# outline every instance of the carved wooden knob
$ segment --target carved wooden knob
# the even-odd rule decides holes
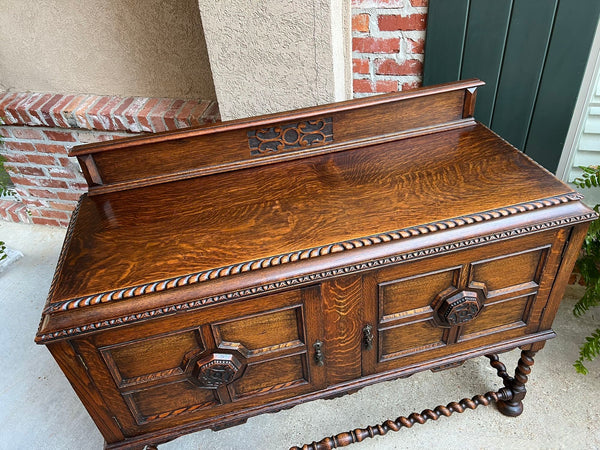
[[[460,290],[456,288],[451,288],[444,291],[438,295],[435,301],[436,318],[440,326],[450,327],[466,323],[476,318],[482,310],[483,304],[486,294],[485,286],[478,283],[472,284],[469,288]]]
[[[242,363],[232,354],[220,353],[214,353],[198,360],[194,365],[192,372],[192,381],[199,386],[208,389],[217,389],[221,386],[234,380],[242,367]]]

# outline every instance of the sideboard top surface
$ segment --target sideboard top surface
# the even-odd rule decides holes
[[[311,248],[318,247],[395,230],[568,193],[569,189],[481,125],[474,125],[466,128],[271,165],[84,198],[81,204],[59,282],[55,288],[53,302],[117,289]]]
[[[72,153],[78,157],[90,186],[90,194],[82,197],[69,226],[37,339],[49,340],[83,332],[80,321],[94,321],[84,329],[89,333],[115,316],[136,320],[164,312],[163,306],[194,299],[201,307],[206,303],[197,296],[214,295],[226,288],[219,281],[240,274],[252,275],[225,289],[254,289],[265,283],[279,283],[320,269],[318,264],[342,265],[377,256],[360,253],[364,247],[378,248],[381,256],[393,249],[385,243],[403,241],[414,250],[433,243],[416,238],[435,233],[440,244],[444,230],[477,226],[477,233],[488,233],[507,216],[520,215],[511,226],[570,217],[569,221],[591,220],[590,211],[579,203],[580,195],[472,118],[477,80],[472,80],[409,92],[306,109],[179,132],[80,147]],[[122,166],[131,174],[139,167],[139,178],[120,177],[117,169]],[[175,289],[200,284],[206,287],[202,293]],[[93,309],[94,304],[119,304],[115,310]],[[177,160],[160,172],[156,162],[168,159]],[[145,295],[175,292],[168,300]],[[185,155],[189,157],[191,170],[185,170]],[[461,239],[464,232],[458,233],[451,239]]]

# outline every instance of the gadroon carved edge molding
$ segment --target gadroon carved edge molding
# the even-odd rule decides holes
[[[121,300],[216,279],[275,266],[318,257],[396,240],[404,239],[448,229],[486,221],[582,199],[582,194],[574,192],[567,194],[519,204],[507,207],[459,217],[375,235],[307,249],[208,270],[140,285],[58,302],[49,303],[44,310],[45,314],[73,309]],[[71,236],[67,234],[66,245]]]
[[[592,220],[599,216],[594,212],[582,215],[569,217],[468,239],[428,248],[352,265],[337,268],[245,289],[234,291],[211,297],[204,298],[124,316],[118,318],[96,322],[76,327],[39,335],[37,339],[40,343],[92,332],[102,329],[114,327],[162,316],[180,311],[190,311],[206,305],[258,295],[291,287],[301,286],[344,274],[360,272],[406,261],[423,258],[432,255],[444,253],[526,234],[559,227],[578,222]]]

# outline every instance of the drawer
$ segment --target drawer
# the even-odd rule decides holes
[[[375,346],[363,352],[363,373],[368,374],[405,368],[414,364],[438,360],[485,346],[527,336],[538,331],[540,315],[545,305],[560,258],[560,248],[553,248],[556,236],[555,232],[548,232],[439,257],[386,268],[365,276],[365,297],[371,298],[370,322],[375,324],[373,337]]]
[[[77,349],[96,377],[110,378],[114,387],[109,403],[116,418],[129,436],[191,421],[200,422],[233,413],[241,409],[257,407],[279,400],[296,396],[322,388],[322,368],[314,363],[312,344],[315,340],[314,331],[307,324],[311,323],[312,305],[306,305],[318,299],[318,288],[312,287],[263,297],[238,304],[235,309],[226,305],[211,307],[199,312],[162,320],[104,334],[77,342]]]

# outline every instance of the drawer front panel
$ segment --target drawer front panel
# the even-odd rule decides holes
[[[363,351],[363,374],[367,374],[397,369],[462,352],[485,345],[525,336],[537,331],[537,321],[547,298],[560,255],[558,251],[551,252],[556,233],[549,232],[510,241],[383,269],[365,276],[365,286],[372,286],[371,292],[365,292],[365,298],[371,298],[376,309],[371,312],[375,317],[372,323],[376,324],[375,344],[372,351]],[[535,309],[536,317],[531,316]]]
[[[207,420],[245,408],[262,405],[322,388],[323,368],[316,365],[312,359],[312,345],[319,327],[314,330],[307,324],[316,323],[314,310],[318,305],[319,288],[311,287],[246,301],[233,308],[226,305],[220,305],[200,311],[137,326],[120,333],[112,332],[93,337],[80,347],[91,349],[81,355],[93,369],[110,375],[116,387],[111,407],[124,430],[130,436],[190,421]],[[155,334],[158,329],[177,329],[171,333]]]

